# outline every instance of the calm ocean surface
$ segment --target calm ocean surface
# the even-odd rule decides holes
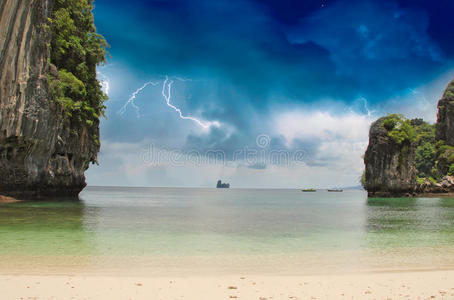
[[[139,188],[101,187],[88,187],[81,193],[79,202],[31,202],[0,205],[0,271],[7,273],[69,273],[176,274],[249,273],[296,274],[315,273],[454,268],[454,198],[397,198],[393,199],[367,198],[366,192],[358,191],[304,193],[298,190],[258,189]]]

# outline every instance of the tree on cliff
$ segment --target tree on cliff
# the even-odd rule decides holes
[[[92,125],[98,121],[99,116],[103,115],[105,107],[103,102],[107,100],[107,96],[102,90],[100,82],[96,79],[96,66],[104,62],[106,58],[106,48],[108,44],[102,36],[96,33],[92,12],[93,0],[56,0],[52,16],[49,20],[49,25],[52,36],[50,45],[50,62],[58,69],[58,74],[49,75],[51,90],[56,100],[63,108],[72,121],[81,122]]]

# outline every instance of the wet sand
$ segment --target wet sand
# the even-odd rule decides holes
[[[454,299],[454,271],[416,271],[418,272],[365,273],[338,275],[284,276],[239,275],[219,276],[208,276],[166,277],[84,276],[51,275],[47,276],[0,275],[0,290],[2,299],[157,299],[191,299],[198,300],[205,299],[209,300],[218,299],[254,299],[261,300],[284,299]]]

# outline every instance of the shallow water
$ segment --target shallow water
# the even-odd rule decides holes
[[[80,195],[80,202],[56,201],[29,202],[0,205],[0,271],[11,273],[35,272],[64,273],[86,272],[105,273],[109,272],[162,274],[167,273],[220,273],[250,272],[267,273],[309,273],[454,268],[454,198],[396,198],[392,199],[370,198],[362,191],[304,193],[298,190],[258,189],[213,189],[88,187]]]

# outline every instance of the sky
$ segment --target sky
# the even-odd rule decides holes
[[[454,77],[454,0],[396,0],[152,0],[95,0],[95,25],[110,45],[108,63],[98,68],[98,77],[109,96],[105,119],[101,119],[101,150],[98,157],[99,165],[92,165],[86,173],[88,185],[214,187],[218,179],[228,182],[234,187],[280,188],[357,186],[364,167],[362,156],[367,146],[370,122],[389,113],[401,113],[410,118],[421,117],[430,122],[436,121],[436,104],[448,82]]]

